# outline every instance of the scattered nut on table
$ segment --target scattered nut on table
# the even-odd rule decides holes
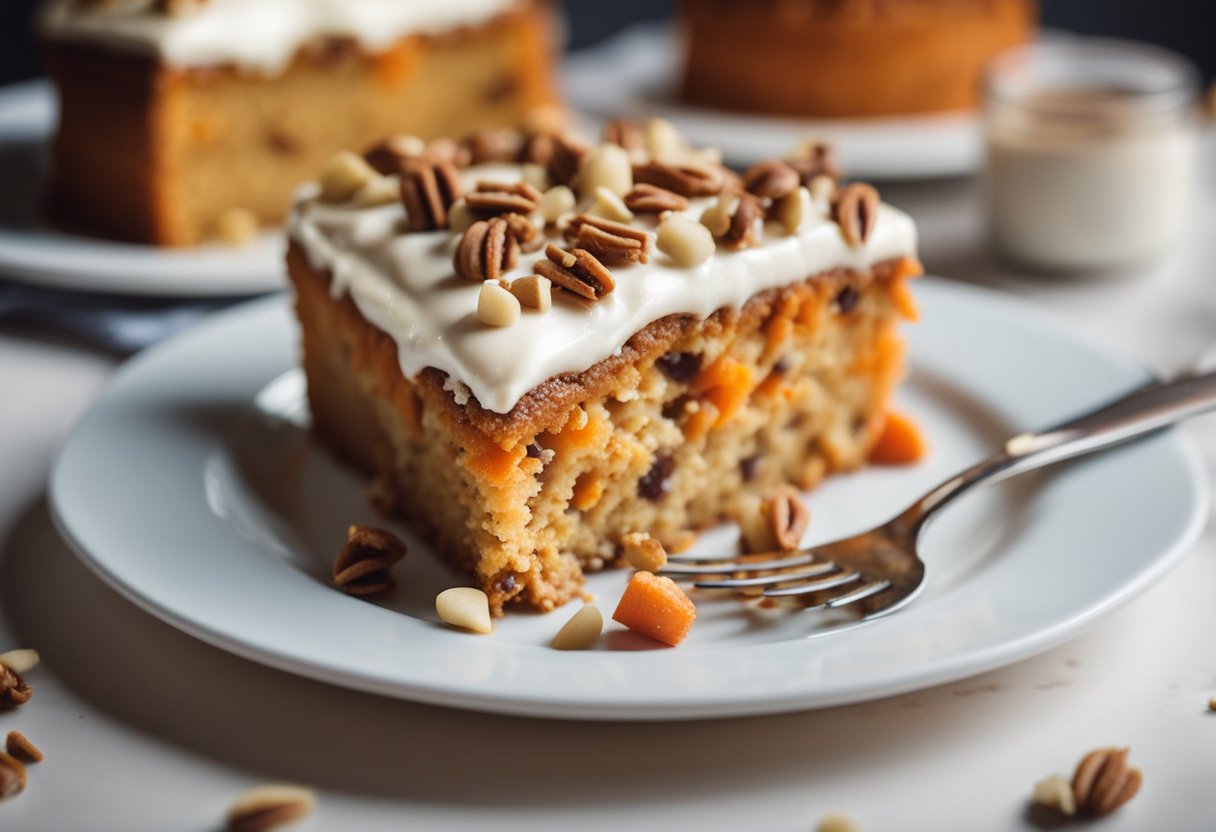
[[[603,629],[603,617],[601,611],[593,604],[587,603],[567,621],[550,642],[550,646],[559,650],[589,650],[598,641]]]
[[[226,832],[267,832],[302,819],[312,813],[315,807],[316,799],[314,792],[307,788],[290,785],[272,784],[257,787],[243,794],[230,807],[226,821]]]
[[[1102,748],[1090,752],[1079,763],[1072,779],[1072,788],[1078,811],[1096,817],[1102,817],[1114,812],[1133,798],[1141,786],[1142,774],[1140,770],[1127,764],[1128,748]]]
[[[22,733],[16,730],[8,732],[6,737],[5,750],[8,754],[24,763],[34,763],[41,762],[44,758],[43,753]]]

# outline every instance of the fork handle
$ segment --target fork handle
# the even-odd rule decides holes
[[[1152,382],[1098,408],[1042,431],[1023,433],[1008,440],[996,454],[968,468],[934,488],[893,521],[914,535],[932,514],[978,483],[995,481],[1124,442],[1216,408],[1216,376],[1215,372],[1186,376],[1167,382]]]

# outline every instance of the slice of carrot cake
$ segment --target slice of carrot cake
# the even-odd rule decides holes
[[[363,158],[348,153],[329,162],[320,184],[303,193],[290,218],[288,263],[303,334],[303,360],[316,433],[336,454],[372,475],[374,497],[385,510],[401,514],[455,566],[473,576],[499,614],[508,601],[547,610],[577,595],[585,572],[613,563],[625,534],[642,530],[677,549],[697,530],[739,515],[759,496],[789,483],[809,489],[826,474],[859,467],[876,438],[904,360],[897,324],[915,314],[907,280],[919,273],[914,223],[865,184],[840,185],[814,163],[823,153],[764,162],[738,175],[721,165],[714,151],[690,148],[662,121],[643,125],[614,123],[598,146],[564,134],[482,134],[403,155],[399,175],[385,177]],[[372,191],[384,195],[381,205],[359,199]]]

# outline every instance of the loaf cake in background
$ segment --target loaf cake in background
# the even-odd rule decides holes
[[[535,108],[554,102],[550,8],[543,0],[220,0],[48,0],[38,23],[47,67],[60,93],[60,124],[53,146],[51,206],[55,218],[105,236],[166,246],[190,246],[238,228],[282,222],[294,190],[339,149],[364,146],[385,134],[399,132],[428,138],[480,127],[521,124]]]
[[[825,170],[823,148],[810,148],[789,162],[767,161],[740,175],[724,168],[713,151],[690,149],[664,121],[645,125],[613,123],[598,146],[567,135],[496,132],[409,151],[389,178],[352,153],[331,160],[318,187],[302,192],[289,221],[289,273],[295,288],[314,429],[325,445],[372,476],[372,496],[383,510],[401,515],[456,567],[471,575],[499,615],[507,603],[548,610],[579,594],[584,572],[613,564],[625,534],[645,531],[675,550],[688,544],[695,531],[754,510],[757,499],[789,483],[810,489],[826,474],[858,467],[875,441],[903,364],[898,322],[915,314],[907,280],[918,273],[913,222],[862,184],[841,187]],[[361,195],[382,194],[379,205]]]
[[[982,70],[997,52],[1025,43],[1032,36],[1037,18],[1034,0],[756,0],[744,3],[727,0],[680,0],[680,24],[686,50],[681,95],[688,102],[716,108],[810,117],[863,117],[936,112],[973,108],[978,104]]]

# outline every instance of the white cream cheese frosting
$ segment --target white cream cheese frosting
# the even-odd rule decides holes
[[[705,262],[692,268],[680,268],[655,248],[653,217],[647,226],[650,237],[650,262],[611,269],[616,289],[593,303],[555,289],[552,308],[544,313],[527,308],[512,326],[494,327],[480,323],[475,313],[481,283],[456,277],[451,260],[459,236],[446,230],[402,233],[403,208],[397,203],[370,208],[324,204],[315,198],[315,187],[302,190],[289,223],[289,236],[302,247],[313,268],[331,273],[333,297],[349,296],[364,317],[396,341],[402,371],[408,379],[433,366],[467,388],[484,409],[508,413],[527,392],[554,375],[583,371],[618,352],[632,335],[651,323],[671,314],[691,314],[703,319],[723,307],[739,307],[761,290],[787,285],[834,268],[864,269],[884,260],[916,254],[916,229],[910,217],[889,205],[881,205],[875,226],[864,246],[849,246],[824,205],[814,206],[796,235],[770,223],[759,245],[736,251],[719,250]],[[520,179],[519,167],[497,165],[468,168],[462,174],[467,187],[481,180],[508,182]],[[532,266],[543,254],[522,254],[517,267],[503,277],[510,280],[532,273]],[[695,199],[684,213],[697,218],[713,199]]]
[[[486,21],[515,4],[516,0],[227,0],[208,0],[197,9],[174,16],[153,10],[151,2],[116,2],[109,10],[100,10],[81,0],[47,0],[38,19],[41,32],[48,37],[90,40],[154,55],[170,66],[185,67],[231,65],[268,74],[282,72],[300,47],[319,37],[350,37],[369,52],[382,52],[405,35],[438,33]]]

